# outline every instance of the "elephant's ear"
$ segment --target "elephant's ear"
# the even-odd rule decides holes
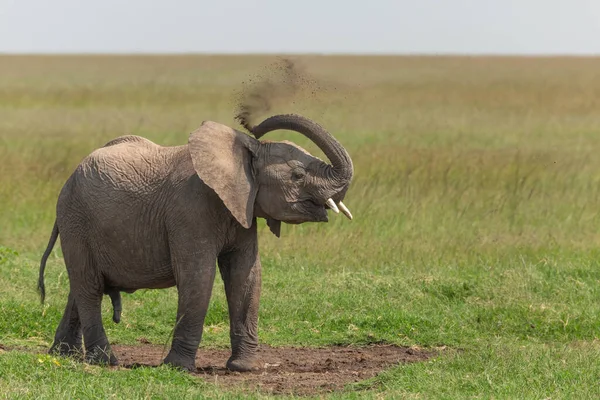
[[[269,228],[274,235],[279,238],[280,237],[280,233],[281,221],[270,218],[265,219]]]
[[[204,121],[200,127],[189,135],[188,145],[194,169],[203,182],[213,189],[238,222],[247,229],[252,225],[254,205],[257,192],[257,187],[252,169],[251,160],[259,145],[258,140],[224,125],[210,121]]]

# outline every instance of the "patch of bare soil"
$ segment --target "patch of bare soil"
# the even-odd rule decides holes
[[[194,374],[222,387],[232,387],[241,385],[249,389],[257,389],[265,393],[281,394],[311,395],[339,390],[349,383],[358,382],[375,376],[383,370],[400,363],[424,361],[433,355],[432,351],[381,344],[375,344],[362,347],[352,346],[337,346],[321,348],[299,348],[260,346],[259,355],[263,368],[259,371],[247,373],[230,372],[224,366],[230,354],[230,350],[199,349],[196,361],[197,370]],[[163,346],[148,345],[138,346],[113,345],[113,350],[123,367],[158,366],[165,356]]]

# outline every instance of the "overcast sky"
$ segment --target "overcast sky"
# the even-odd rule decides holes
[[[267,52],[304,53],[407,53],[530,54],[600,54],[600,0],[303,0],[170,0],[0,0],[0,52],[87,53],[203,53]]]

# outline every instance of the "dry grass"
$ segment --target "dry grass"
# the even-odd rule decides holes
[[[302,232],[334,235],[341,229],[362,244],[379,234],[394,240],[423,243],[423,237],[431,237],[438,246],[440,234],[451,240],[488,243],[495,240],[542,244],[551,236],[562,243],[592,247],[598,245],[598,182],[600,178],[599,139],[600,59],[527,58],[379,57],[364,58],[307,56],[298,58],[307,73],[321,82],[321,93],[302,93],[293,104],[283,104],[273,112],[301,112],[323,123],[347,146],[356,163],[356,180],[347,200],[359,218],[351,224],[334,222],[335,230],[325,226],[285,227],[289,233],[308,239]],[[205,56],[191,57],[4,57],[0,59],[0,133],[2,140],[0,174],[3,183],[0,198],[4,211],[0,216],[0,242],[37,249],[44,242],[52,222],[53,203],[61,185],[82,157],[109,139],[127,133],[140,134],[164,144],[184,143],[188,134],[206,118],[237,126],[233,120],[239,83],[264,70],[274,57]],[[315,152],[319,152],[299,134],[290,137]],[[303,246],[296,240],[283,240],[285,246]],[[291,134],[277,133],[272,138],[279,139]],[[266,246],[276,246],[270,237]]]

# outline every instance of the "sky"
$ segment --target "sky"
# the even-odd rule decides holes
[[[600,55],[600,0],[304,0],[300,1],[278,0],[96,0],[0,0],[0,53],[290,53],[429,54],[547,54]]]

